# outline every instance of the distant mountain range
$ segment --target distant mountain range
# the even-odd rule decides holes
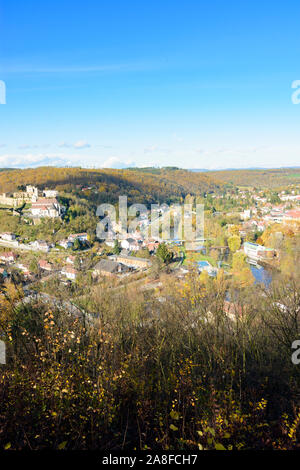
[[[275,169],[279,170],[290,169],[299,169],[300,167],[300,166],[292,166],[290,167],[268,168],[266,167],[257,167],[241,168],[237,168],[211,169],[188,169],[189,171],[196,172],[204,172],[204,173],[208,172],[227,171],[242,171],[265,170],[270,170]]]

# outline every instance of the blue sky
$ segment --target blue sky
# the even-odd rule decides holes
[[[172,165],[188,168],[272,167],[300,165],[300,106],[291,104],[292,82],[300,78],[300,0],[275,1],[263,0],[209,0],[153,0],[149,1],[123,0],[51,0],[0,0],[0,80],[5,81],[7,89],[7,105],[0,105],[0,166],[28,167],[44,164],[121,167],[125,166]]]

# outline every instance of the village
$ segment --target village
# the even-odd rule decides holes
[[[138,272],[145,278],[153,271],[152,266],[161,245],[166,247],[165,254],[160,255],[160,261],[169,265],[168,274],[182,279],[192,269],[201,273],[205,272],[212,277],[216,277],[220,269],[230,274],[230,264],[228,260],[230,253],[241,253],[245,258],[246,262],[257,268],[278,266],[280,258],[280,241],[283,237],[283,231],[288,228],[298,234],[300,225],[300,193],[294,190],[290,193],[280,192],[274,203],[261,192],[240,189],[236,194],[212,194],[212,202],[225,200],[229,197],[242,202],[245,209],[241,212],[221,213],[215,210],[208,218],[208,225],[218,217],[226,215],[229,219],[222,229],[227,235],[226,243],[221,246],[206,231],[206,238],[200,240],[191,247],[177,236],[165,241],[160,231],[159,236],[148,238],[149,229],[153,223],[159,224],[167,214],[167,209],[163,205],[155,220],[151,220],[150,212],[141,215],[137,228],[133,233],[120,235],[120,228],[116,221],[112,223],[105,240],[94,239],[86,232],[72,233],[54,243],[48,240],[35,239],[30,241],[10,232],[0,232],[0,250],[1,274],[4,281],[19,272],[21,281],[24,285],[33,284],[45,285],[50,278],[57,278],[63,283],[73,283],[83,276],[88,274],[94,283],[104,278],[135,279]],[[59,191],[52,189],[40,190],[37,186],[27,185],[24,190],[8,195],[4,193],[0,199],[0,205],[13,208],[13,214],[23,218],[34,226],[44,220],[63,219],[67,208],[59,202]],[[266,228],[276,227],[275,237],[271,246],[266,246],[261,240]]]

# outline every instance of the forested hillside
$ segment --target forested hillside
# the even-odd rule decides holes
[[[64,168],[42,167],[35,169],[5,171],[0,174],[0,192],[14,191],[18,187],[28,184],[38,185],[40,187],[56,188],[61,191],[72,192],[83,191],[94,200],[97,194],[97,201],[112,200],[123,194],[127,194],[129,198],[138,202],[150,202],[161,201],[166,202],[184,197],[188,194],[198,195],[220,189],[223,185],[213,177],[199,173],[192,173],[186,170],[176,169],[165,169],[149,171],[148,169],[133,169],[127,170],[101,169]]]
[[[243,170],[229,170],[208,172],[204,174],[214,179],[215,178],[226,184],[231,184],[234,186],[249,186],[263,189],[268,188],[279,189],[288,185],[300,185],[300,168],[282,168],[278,169],[257,169],[249,170],[251,169]]]

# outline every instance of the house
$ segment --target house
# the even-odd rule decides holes
[[[251,218],[252,214],[251,209],[246,209],[243,211],[244,212],[240,214],[241,219],[244,220],[249,220]]]
[[[284,221],[300,221],[300,210],[298,209],[293,209],[295,210],[290,210],[285,213],[283,219],[284,217]]]
[[[43,192],[44,197],[49,198],[56,198],[58,195],[58,191],[55,190],[45,189]]]
[[[72,267],[68,266],[64,267],[63,267],[61,271],[61,274],[71,280],[75,280],[78,274],[78,271]]]
[[[134,239],[132,238],[128,238],[126,239],[121,241],[121,247],[124,249],[131,251],[137,251],[141,249],[141,241],[140,243]]]
[[[17,269],[19,269],[23,274],[27,276],[31,274],[31,273],[27,265],[25,265],[21,262],[15,265]]]
[[[0,233],[0,238],[3,240],[8,241],[12,241],[16,240],[16,235],[13,233],[9,232],[5,232],[1,234]]]
[[[145,240],[143,244],[149,251],[151,253],[157,252],[156,251],[159,245],[159,242],[157,240],[149,239],[150,240]]]
[[[30,243],[31,247],[36,250],[41,251],[48,252],[50,250],[50,246],[46,241],[42,240],[35,240],[35,241]]]
[[[88,241],[88,234],[86,233],[79,233],[77,234],[71,234],[68,238],[68,240],[74,242],[76,239],[81,242],[85,242]]]
[[[50,272],[53,270],[53,265],[46,260],[39,260],[38,264],[41,270],[42,270]]]
[[[114,260],[117,262],[122,264],[128,267],[139,269],[146,269],[150,267],[152,262],[148,259],[125,255],[119,254],[121,255],[118,255],[114,256]]]
[[[95,266],[93,271],[93,275],[96,276],[102,275],[109,276],[115,275],[122,272],[122,265],[118,262],[110,260],[102,259]]]
[[[65,239],[63,240],[62,240],[56,243],[60,246],[66,249],[72,248],[73,246],[73,242],[69,240]]]
[[[11,252],[5,252],[0,255],[0,260],[4,261],[6,263],[13,263],[17,259],[17,255],[15,253]]]
[[[105,243],[108,247],[112,247],[112,249],[115,245],[115,239],[109,238],[105,240]]]
[[[38,198],[36,201],[32,202],[31,211],[32,216],[41,217],[47,217],[54,218],[59,217],[61,216],[63,211],[63,207],[59,204],[56,198]]]
[[[280,199],[283,201],[300,201],[300,195],[283,195],[281,196],[280,194]]]

